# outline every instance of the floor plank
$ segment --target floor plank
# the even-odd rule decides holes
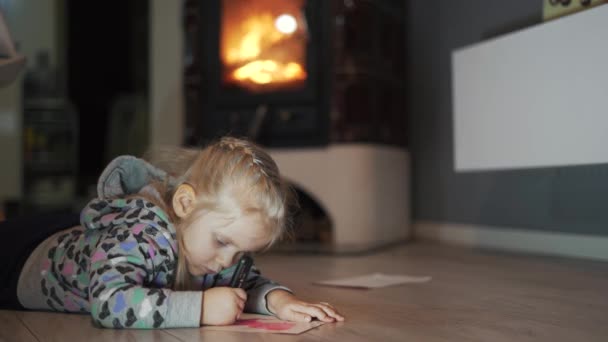
[[[120,331],[94,328],[87,316],[41,313],[18,313],[19,317],[40,341],[70,340],[103,341],[125,340],[186,341],[218,340],[225,341],[321,341],[326,340],[371,341],[404,341],[408,340],[445,341],[608,341],[608,263],[508,254],[479,250],[464,249],[424,243],[413,243],[392,248],[381,253],[358,256],[333,256],[272,254],[259,257],[256,262],[265,275],[291,288],[303,299],[314,301],[327,301],[339,308],[346,317],[346,322],[325,325],[296,336],[208,331],[201,329],[175,329],[151,331]],[[413,284],[373,290],[340,289],[313,285],[312,281],[365,274],[372,272],[401,273],[413,275],[429,275],[434,278],[426,284]],[[9,320],[3,327],[12,325]]]
[[[41,342],[45,341],[84,341],[88,342],[101,341],[142,341],[175,342],[180,340],[162,330],[133,330],[101,329],[93,326],[91,320],[90,315],[68,314],[64,314],[44,312],[18,312],[17,315],[32,332]]]
[[[0,310],[0,342],[19,341],[27,342],[32,341],[38,341],[31,333],[27,328],[19,319],[14,311]]]

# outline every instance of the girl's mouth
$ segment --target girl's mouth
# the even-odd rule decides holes
[[[209,274],[212,275],[217,274],[217,272],[208,268],[204,266],[203,265],[204,272],[205,274]]]

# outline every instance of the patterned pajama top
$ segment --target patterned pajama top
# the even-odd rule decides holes
[[[29,309],[69,312],[90,312],[94,323],[101,327],[122,328],[153,328],[198,327],[202,308],[202,291],[214,286],[227,286],[234,271],[234,266],[223,271],[214,279],[213,274],[195,278],[195,283],[200,285],[200,291],[175,291],[170,289],[173,283],[179,254],[175,228],[161,208],[143,199],[103,199],[108,190],[109,183],[120,185],[112,190],[114,195],[134,193],[142,190],[147,181],[155,176],[150,174],[153,167],[142,160],[132,157],[119,157],[110,164],[100,179],[99,198],[92,200],[81,213],[81,225],[58,232],[41,243],[28,258],[21,273],[18,286],[18,296],[22,305]],[[273,289],[288,289],[261,276],[258,270],[253,267],[244,286],[248,296],[244,311],[268,314],[265,297]],[[134,184],[129,177],[133,168],[145,176],[142,182]],[[118,180],[108,181],[108,175],[117,175],[116,168],[129,173],[119,173]]]

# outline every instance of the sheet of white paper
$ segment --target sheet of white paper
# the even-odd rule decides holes
[[[429,276],[392,275],[380,273],[374,273],[366,275],[340,279],[319,281],[313,283],[320,285],[344,287],[367,288],[379,288],[401,284],[412,283],[423,283],[433,279]]]
[[[248,313],[242,315],[240,319],[236,321],[233,325],[225,326],[205,326],[200,329],[218,331],[241,332],[269,333],[280,334],[299,334],[306,331],[324,324],[324,322],[316,320],[308,323],[304,322],[290,322],[280,320],[273,316],[262,315],[258,314],[246,314]]]

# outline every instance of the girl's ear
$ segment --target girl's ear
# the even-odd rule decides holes
[[[175,192],[172,199],[172,203],[173,209],[177,216],[182,219],[189,215],[194,208],[196,200],[196,196],[195,192],[193,188],[190,184],[185,183],[180,185]]]

